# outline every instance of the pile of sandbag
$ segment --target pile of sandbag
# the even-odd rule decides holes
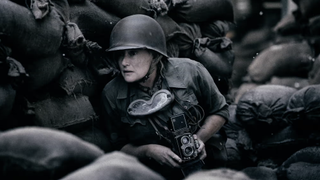
[[[251,88],[247,84],[258,84],[256,85],[266,84],[283,85],[299,89],[303,88],[309,85],[319,83],[316,76],[318,70],[316,60],[320,53],[320,14],[317,8],[320,5],[318,0],[298,0],[294,2],[297,8],[285,15],[279,20],[268,34],[260,36],[260,39],[257,39],[256,47],[264,46],[264,49],[253,48],[256,49],[255,54],[248,54],[246,61],[243,61],[241,56],[242,52],[238,52],[237,56],[240,62],[246,62],[242,68],[243,73],[239,76],[235,75],[234,79],[239,79],[240,83],[237,84],[236,90],[236,102],[243,93],[243,92]],[[248,39],[244,38],[240,45],[239,49],[244,49],[242,46],[248,44]],[[255,32],[262,32],[266,31],[264,27],[260,29]],[[255,36],[251,33],[248,33],[253,40]],[[239,62],[235,61],[237,67]],[[268,39],[265,37],[271,37]]]
[[[113,63],[106,58],[104,48],[96,42],[88,40],[77,24],[78,21],[83,23],[92,21],[87,17],[94,19],[100,16],[100,20],[94,23],[100,26],[100,31],[111,32],[112,26],[120,19],[110,15],[103,10],[97,11],[98,7],[93,5],[91,9],[87,9],[88,13],[74,11],[67,0],[39,1],[4,0],[0,2],[1,11],[0,40],[0,63],[1,75],[0,80],[1,98],[1,130],[6,130],[17,127],[26,126],[34,126],[45,127],[68,131],[86,140],[97,145],[106,151],[110,151],[108,141],[100,125],[98,111],[99,107],[98,98],[100,92],[104,86],[117,72]],[[99,29],[83,29],[88,34],[93,33]],[[86,20],[81,21],[82,17]]]
[[[305,149],[318,145],[320,141],[319,135],[320,131],[319,120],[320,113],[319,109],[320,91],[320,85],[310,85],[298,90],[289,86],[267,84],[257,86],[249,90],[242,95],[237,104],[233,104],[229,106],[230,114],[230,119],[223,128],[227,135],[228,166],[232,168],[241,170],[250,167],[255,167],[260,166],[272,169],[280,177],[286,176],[290,179],[294,179],[293,173],[298,173],[299,168],[307,167],[311,164],[306,164],[303,161],[291,166],[289,162],[296,153]],[[320,166],[316,164],[312,164],[312,170],[306,171],[301,175],[302,179],[311,179],[315,178],[313,169]],[[301,156],[312,157],[312,153],[307,154],[308,151],[304,151],[305,155]]]

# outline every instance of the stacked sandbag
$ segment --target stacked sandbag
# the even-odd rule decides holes
[[[269,47],[261,52],[253,61],[248,68],[248,74],[253,82],[261,83],[265,83],[270,80],[274,76],[289,76],[302,77],[307,78],[308,74],[312,67],[314,59],[314,55],[312,47],[305,41],[300,42],[295,42],[276,44]]]
[[[290,97],[297,91],[295,88],[277,85],[261,85],[244,92],[239,101],[236,110],[236,116],[244,127],[244,129],[238,131],[237,146],[241,151],[244,151],[251,161],[256,164],[263,162],[265,158],[269,159],[272,158],[277,162],[272,162],[270,166],[278,166],[282,162],[284,158],[292,153],[291,150],[307,146],[304,143],[304,136],[300,136],[294,129],[290,128],[290,124],[283,116],[287,109]]]
[[[320,164],[320,147],[318,146],[310,146],[297,151],[292,155],[285,161],[283,163],[277,170],[277,175],[279,180],[285,179],[287,180],[314,179],[318,179],[320,174],[319,172]]]
[[[96,4],[88,0],[84,0],[80,2],[69,2],[70,10],[70,21],[76,24],[86,39],[97,43],[104,48],[107,48],[109,44],[109,38],[111,31],[113,27],[120,19],[118,16],[109,11],[106,11]],[[108,0],[107,2],[112,2]],[[126,7],[131,7],[126,5]]]
[[[240,170],[249,166],[253,165],[250,160],[246,155],[242,149],[250,146],[246,144],[251,142],[251,140],[249,136],[243,136],[243,134],[247,134],[245,128],[245,127],[242,122],[238,119],[236,114],[237,104],[232,104],[228,107],[229,111],[229,116],[230,114],[228,121],[222,128],[223,130],[226,134],[227,138],[226,145],[227,155],[228,159],[227,160],[226,167],[234,169]],[[247,152],[250,149],[246,149]]]
[[[124,179],[141,180],[164,180],[164,177],[155,172],[143,164],[135,157],[126,154],[121,152],[111,152],[100,157],[93,162],[65,176],[60,180],[68,180],[91,179],[89,180],[107,179],[120,180]]]
[[[0,6],[0,15],[1,19],[0,32],[1,36],[0,37],[3,43],[8,46],[12,49],[13,57],[17,57],[24,58],[19,61],[28,61],[29,59],[25,57],[46,57],[57,53],[60,47],[62,41],[62,37],[64,29],[64,23],[59,14],[54,7],[49,7],[50,9],[48,13],[41,19],[35,19],[35,18],[31,11],[27,8],[15,3],[8,0],[2,0]]]
[[[315,60],[314,64],[312,68],[308,74],[308,81],[310,85],[319,84],[320,84],[320,56],[319,54]]]
[[[208,22],[204,23],[192,23],[182,22],[178,23],[181,28],[181,33],[172,40],[178,45],[179,49],[179,57],[183,57],[190,58],[194,60],[199,62],[205,66],[215,81],[220,91],[225,95],[229,93],[229,80],[232,74],[232,67],[235,59],[234,54],[232,48],[232,41],[228,38],[224,36],[230,27],[230,22],[217,20],[217,21]]]
[[[299,90],[292,95],[289,100],[284,116],[297,130],[308,133],[317,132],[319,132],[320,128],[320,108],[319,104],[320,98],[320,84],[315,84],[317,85],[311,85]]]
[[[237,107],[236,113],[239,119],[245,126],[248,132],[257,140],[263,137],[268,136],[273,133],[277,132],[287,126],[288,122],[281,117],[286,110],[289,99],[294,92],[296,92],[296,89],[284,86],[276,85],[260,85],[255,88],[251,89],[243,94],[239,100]]]
[[[1,82],[2,102],[0,111],[2,116],[1,129],[6,130],[16,127],[29,125],[63,130],[74,134],[86,141],[97,145],[105,151],[110,151],[109,142],[105,135],[101,126],[97,112],[99,110],[97,99],[103,87],[116,73],[113,63],[108,60],[105,53],[105,49],[95,42],[89,41],[86,37],[99,39],[98,37],[102,34],[109,38],[109,33],[119,18],[104,11],[89,1],[75,2],[70,6],[67,0],[22,1],[18,0],[8,1],[1,1],[1,18],[2,22],[0,26],[1,58]],[[108,39],[100,38],[102,42],[108,42]]]
[[[298,90],[303,88],[309,85],[310,84],[308,78],[296,77],[285,77],[273,76],[270,80],[270,81],[265,84],[277,85],[281,85],[290,87],[295,88]],[[309,71],[308,75],[308,77],[310,73]]]
[[[61,131],[48,128],[32,127],[24,127],[22,128],[17,128],[1,132],[0,135],[0,164],[1,168],[0,175],[0,179],[36,179],[34,180],[46,179],[50,180],[59,179],[67,174],[87,165],[103,155],[103,151],[96,146],[86,142],[71,134]]]

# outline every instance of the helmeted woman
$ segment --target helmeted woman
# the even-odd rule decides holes
[[[191,173],[202,168],[205,161],[207,166],[211,163],[218,163],[222,161],[209,160],[211,156],[215,156],[213,151],[209,150],[210,144],[214,144],[218,151],[224,148],[224,142],[220,139],[210,143],[213,138],[218,135],[220,129],[228,119],[228,105],[218,89],[209,73],[203,65],[193,60],[185,58],[168,58],[166,51],[166,42],[164,32],[156,20],[146,15],[136,14],[121,19],[112,30],[110,38],[110,46],[107,51],[112,59],[117,62],[120,74],[109,82],[102,91],[102,114],[107,127],[110,140],[115,149],[137,157],[141,162],[162,175],[167,179],[181,179]],[[219,153],[219,157],[224,157],[223,153]]]

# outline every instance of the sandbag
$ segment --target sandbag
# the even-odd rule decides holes
[[[286,110],[289,99],[293,93],[297,91],[296,89],[289,87],[277,85],[261,85],[256,87],[245,92],[239,100],[237,107],[236,113],[239,119],[244,125],[250,136],[256,140],[258,140],[265,136],[269,136],[274,133],[277,132],[288,125],[288,122],[282,118],[283,114]]]
[[[154,19],[159,23],[163,30],[166,38],[166,41],[168,41],[177,36],[181,34],[182,34],[182,30],[178,23],[174,21],[171,17],[167,15],[162,15],[164,16],[159,16]]]
[[[290,87],[298,89],[301,89],[309,85],[309,81],[308,78],[294,77],[282,77],[274,76],[269,80],[271,81],[266,83],[266,84],[277,85],[281,85]]]
[[[313,179],[315,178],[311,178],[314,174],[319,172],[318,170],[320,162],[320,147],[318,146],[309,146],[311,147],[306,147],[301,149],[297,151],[293,154],[286,160],[282,163],[282,164],[277,170],[277,174],[279,178],[285,178],[290,177],[294,180],[295,180],[294,177],[299,177],[303,179]],[[314,179],[317,179],[320,176],[316,176],[318,177]],[[297,174],[299,171],[300,175]],[[316,171],[314,170],[317,169]]]
[[[318,12],[318,7],[320,7],[320,2],[317,0],[297,0],[293,1],[296,2],[297,6],[303,17],[303,18],[308,19],[315,16],[320,14],[319,10]]]
[[[195,60],[199,62],[204,65],[211,75],[212,77],[225,78],[231,78],[232,72],[232,68],[235,58],[235,56],[232,50],[231,51],[232,42],[227,40],[227,38],[218,38],[214,39],[204,38],[199,38],[194,40],[193,47],[194,47],[193,51],[195,56]]]
[[[25,70],[28,75],[28,77],[21,88],[24,89],[25,93],[34,91],[39,89],[49,84],[59,77],[62,72],[66,68],[69,61],[60,51],[59,51],[54,54],[53,55],[39,58],[30,58],[26,63],[25,59],[18,59],[22,64],[24,66]]]
[[[112,13],[121,18],[135,14],[143,14],[148,15],[152,17],[155,17],[159,15],[163,15],[167,13],[168,9],[167,5],[164,0],[90,0],[99,6],[100,7],[111,13]]]
[[[241,172],[245,173],[247,176],[253,179],[266,180],[277,180],[276,170],[266,167],[260,166],[258,167],[247,167],[241,170]]]
[[[280,19],[273,28],[272,31],[276,33],[278,35],[286,35],[301,34],[303,29],[303,28],[302,24],[298,21],[297,21],[295,16],[293,13],[289,13]]]
[[[289,125],[278,132],[277,132],[268,137],[261,139],[257,142],[254,144],[254,148],[257,153],[258,156],[266,158],[271,157],[279,159],[282,159],[282,162],[286,160],[290,156],[297,151],[308,146],[310,142],[309,141],[309,137],[305,135],[298,132],[293,126]]]
[[[289,180],[299,180],[303,179],[310,180],[314,180],[318,179],[320,175],[320,170],[319,172],[320,167],[320,163],[315,164],[313,163],[302,162],[298,162],[290,165],[286,170],[286,178]]]
[[[66,57],[70,59],[70,62],[77,66],[86,66],[88,60],[84,51],[86,43],[86,40],[83,34],[76,23],[68,22],[65,27],[64,39],[62,45],[62,51],[66,56]]]
[[[70,132],[73,134],[83,140],[90,143],[94,144],[106,153],[110,152],[114,150],[108,138],[105,133],[100,129],[96,127],[98,126],[94,124],[85,128],[81,131],[75,132]]]
[[[40,20],[44,18],[48,15],[50,11],[57,11],[60,17],[64,22],[68,22],[69,20],[69,5],[68,0],[9,0],[16,3],[29,9],[30,11],[33,15],[35,19]]]
[[[230,138],[228,138],[226,142],[227,159],[226,166],[226,167],[234,169],[242,169],[246,167],[248,165],[243,162],[242,154],[239,150],[236,144],[236,141]]]
[[[320,15],[316,16],[312,18],[309,19],[308,29],[309,29],[311,35],[314,36],[320,36]]]
[[[240,171],[235,170],[226,168],[221,168],[217,169],[205,170],[192,174],[185,178],[185,180],[197,180],[201,179],[204,180],[208,179],[213,180],[253,180],[244,173]]]
[[[169,13],[170,16],[177,21],[182,22],[187,22],[196,23],[212,21],[217,20],[224,20],[232,22],[234,21],[234,17],[233,6],[232,2],[229,0],[185,0],[187,1],[178,2],[174,4],[173,3],[173,7],[169,7],[170,10]]]
[[[298,129],[304,131],[308,132],[315,131],[319,131],[320,129],[320,84],[316,84],[318,85],[310,85],[304,88],[299,90],[293,94],[292,95],[289,100],[287,106],[285,113],[283,116]]]
[[[201,23],[200,26],[202,37],[207,37],[212,39],[214,38],[221,37],[225,37],[228,31],[229,33],[230,29],[230,26],[232,26],[230,22],[226,21],[216,20],[217,21],[207,22]]]
[[[84,167],[77,170],[62,178],[61,180],[77,180],[82,179],[99,180],[104,179],[121,180],[125,179],[136,180],[164,180],[165,178],[150,169],[143,164],[136,158],[127,154],[120,152],[114,151],[116,152],[111,152],[104,155],[96,160],[92,163]]]
[[[231,104],[228,106],[229,114],[229,118],[227,122],[227,123],[224,124],[222,128],[225,132],[228,138],[235,140],[237,139],[238,135],[238,131],[245,128],[241,121],[240,122],[236,115],[237,104]]]
[[[309,71],[308,76],[308,81],[310,85],[319,84],[320,84],[320,55],[318,55],[315,60],[311,70]]]
[[[93,96],[97,93],[99,93],[98,91],[98,87],[99,85],[97,81],[88,68],[81,68],[76,66],[70,65],[60,74],[60,75],[56,83],[57,83],[57,91],[61,92],[60,94],[66,95],[79,94],[85,95],[89,97]]]
[[[202,36],[200,26],[199,24],[195,23],[178,23],[179,27],[180,26],[182,33],[183,34],[181,34],[175,38],[174,39],[177,44],[179,47],[179,53],[180,57],[193,57],[193,52],[192,47],[193,49],[193,43],[195,39],[203,37]]]
[[[307,77],[308,73],[311,69],[313,64],[313,50],[307,42],[303,41],[303,42],[276,44],[278,45],[273,45],[262,51],[257,56],[252,62],[248,68],[248,74],[253,82],[264,83],[269,80],[273,76],[286,76]]]
[[[75,136],[65,132],[47,128],[33,127],[23,127],[0,132],[0,179],[28,179],[41,180],[46,179],[51,180],[58,179],[88,164],[103,155],[103,151],[96,146],[87,142],[86,142]]]
[[[77,3],[70,3],[70,22],[76,23],[82,33],[86,39],[91,41],[96,42],[102,47],[107,48],[109,44],[109,37],[113,27],[120,19],[119,17],[109,12],[104,10],[95,4],[88,0]]]
[[[201,32],[200,25],[195,23],[178,23],[182,30],[182,34],[181,34],[175,38],[175,41],[178,45],[180,50],[178,55],[181,57],[187,57],[195,60],[199,62],[204,65],[211,75],[212,77],[217,79],[230,78],[232,73],[232,67],[235,57],[233,52],[231,49],[232,42],[222,38],[211,39],[209,38],[201,38],[202,36]]]
[[[0,3],[0,37],[3,43],[11,48],[12,48],[13,58],[20,59],[16,57],[24,57],[27,55],[34,57],[42,57],[51,55],[56,53],[60,47],[61,42],[64,29],[64,22],[59,17],[57,11],[50,11],[46,17],[40,21],[35,20],[33,16],[29,10],[25,7],[19,5],[13,2],[6,0],[2,0]]]
[[[33,119],[32,117],[33,122],[36,126],[47,127],[65,130],[67,131],[74,132],[82,130],[93,123],[97,118],[97,116],[87,96],[81,95],[69,95],[71,96],[53,97],[49,97],[43,100],[34,102],[30,102],[31,107],[33,107]]]
[[[1,119],[0,126],[2,130],[11,122],[6,122],[6,121],[10,114],[12,110],[15,100],[16,94],[16,90],[10,85],[12,84],[1,84],[0,87],[0,121]]]

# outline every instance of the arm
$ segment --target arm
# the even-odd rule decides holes
[[[209,139],[216,133],[220,130],[221,127],[225,124],[226,120],[226,119],[221,116],[212,114],[214,115],[212,115],[208,116],[205,120],[204,123],[194,137],[194,138],[198,140],[199,144],[198,152],[200,153],[200,159],[204,159],[207,155],[205,149],[205,145],[204,143]]]
[[[136,157],[140,159],[145,159],[150,158],[148,159],[153,159],[162,165],[163,164],[165,164],[171,167],[180,167],[179,163],[183,162],[182,161],[181,158],[177,155],[170,149],[167,147],[160,145],[154,144],[150,144],[138,146],[135,146],[131,144],[127,144],[120,150],[123,152]]]
[[[226,119],[221,116],[217,115],[210,115],[205,119],[204,123],[196,134],[198,138],[199,139],[204,142],[205,142],[209,139],[216,133],[220,130],[221,127],[225,124],[226,120]]]

